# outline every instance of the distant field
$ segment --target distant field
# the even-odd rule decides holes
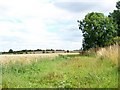
[[[117,88],[118,86],[118,69],[117,65],[113,64],[110,60],[103,58],[99,58],[95,56],[81,56],[78,54],[72,54],[66,55],[66,52],[63,56],[63,54],[44,54],[16,55],[4,55],[0,56],[0,58],[3,64],[2,67],[2,85],[0,85],[4,88]]]
[[[41,58],[46,58],[50,57],[48,58],[53,58],[60,55],[76,55],[80,53],[53,53],[51,54],[10,54],[0,55],[0,63],[5,64],[6,64],[12,61],[12,62],[19,61],[25,63],[29,63],[31,61],[35,61]]]

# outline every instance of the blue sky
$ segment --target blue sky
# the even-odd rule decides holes
[[[10,49],[16,50],[27,49],[66,49],[64,50],[70,49],[68,50],[80,49],[82,46],[82,39],[83,39],[81,31],[78,29],[78,25],[77,20],[82,20],[86,14],[93,11],[96,12],[101,12],[107,15],[115,9],[116,3],[119,0],[99,0],[101,1],[95,0],[0,0],[0,51],[7,51]]]

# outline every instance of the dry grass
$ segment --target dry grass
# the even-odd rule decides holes
[[[3,64],[9,64],[9,62],[16,63],[14,62],[18,61],[22,63],[29,63],[34,60],[35,61],[39,60],[43,58],[50,58],[51,59],[57,56],[62,55],[75,54],[79,54],[77,53],[55,53],[51,54],[18,54],[4,55],[0,55],[0,63]]]
[[[118,50],[120,47],[119,45],[112,45],[114,46],[105,47],[107,48],[102,48],[98,51],[97,52],[98,57],[105,57],[112,61],[112,63],[116,64],[117,66],[118,64],[118,53],[119,55]]]
[[[42,59],[41,61],[33,62],[27,65],[19,63],[12,64],[8,65],[3,65],[2,72],[2,87],[5,88],[117,88],[118,84],[118,72],[117,68],[112,66],[112,64],[108,61],[106,59],[101,62],[102,61],[96,58],[97,57],[83,56],[79,56],[75,55],[73,58],[73,55],[69,56],[68,55],[64,57],[64,56],[61,55],[51,60],[49,59]]]

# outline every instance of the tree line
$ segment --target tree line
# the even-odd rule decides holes
[[[82,48],[84,51],[90,49],[90,48],[94,48],[103,47],[111,45],[116,44],[116,43],[120,45],[120,2],[119,0],[116,4],[116,6],[117,10],[115,10],[107,16],[106,16],[102,13],[94,12],[88,13],[83,20],[79,20],[77,21],[79,24],[79,28],[82,32],[83,34],[83,38],[84,36],[83,41]]]
[[[56,50],[52,49],[48,49],[44,50],[40,49],[32,50],[26,50],[28,49],[23,50],[15,51],[12,49],[11,49],[7,52],[3,52],[0,54],[29,54],[27,53],[31,54],[31,53],[35,54],[37,52],[45,53],[49,53],[52,52],[50,53],[62,52],[69,53],[71,51],[67,50],[57,49]]]

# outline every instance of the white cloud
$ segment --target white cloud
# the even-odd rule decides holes
[[[112,2],[113,3],[119,1],[117,0],[74,0],[76,1],[72,0],[52,0],[55,2],[106,2],[104,3]]]
[[[42,48],[44,49],[49,48],[70,49],[77,49],[81,48],[82,42],[81,34],[80,33],[78,29],[77,22],[78,18],[79,20],[82,19],[89,11],[95,10],[93,7],[92,9],[79,12],[70,12],[68,9],[72,10],[71,9],[70,7],[67,9],[57,7],[56,5],[55,7],[55,3],[60,2],[78,2],[81,0],[75,0],[77,1],[71,0],[0,0],[0,47],[0,51],[8,50],[11,48],[18,50],[19,49],[30,49]],[[114,10],[116,2],[115,0],[103,0],[100,2],[105,2],[100,4],[101,7],[97,7],[96,6],[96,11],[100,11],[108,14],[108,12]],[[72,29],[76,29],[76,31],[72,32]],[[91,1],[84,1],[91,3]],[[78,36],[76,35],[80,35],[80,37]]]

